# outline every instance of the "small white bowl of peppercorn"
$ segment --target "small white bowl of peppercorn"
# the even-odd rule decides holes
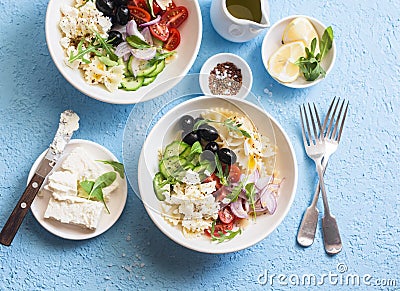
[[[251,70],[246,61],[237,55],[229,53],[219,53],[209,58],[203,65],[200,72],[199,81],[201,89],[205,95],[213,96],[226,97],[246,98],[251,90],[253,79]]]

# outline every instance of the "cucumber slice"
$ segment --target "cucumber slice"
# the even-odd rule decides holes
[[[164,59],[158,62],[157,63],[156,68],[153,72],[146,76],[148,77],[152,77],[156,76],[160,73],[162,72],[165,67],[165,61]]]
[[[152,77],[144,77],[144,80],[142,86],[146,86],[153,82],[156,78],[156,76]]]
[[[159,166],[160,171],[164,177],[168,178],[169,177],[173,177],[175,178],[177,173],[184,171],[181,165],[180,160],[178,156],[170,156],[172,157],[165,158],[160,161]]]
[[[178,141],[174,141],[166,147],[164,152],[163,157],[164,159],[167,158],[175,156],[178,157],[188,149],[190,153],[190,146],[184,142]]]
[[[122,86],[124,90],[129,91],[135,91],[139,89],[142,86],[144,79],[143,77],[138,77],[136,78],[132,77],[128,77],[130,78],[126,78],[126,80],[121,83]]]
[[[166,198],[164,194],[165,190],[166,191],[161,185],[165,180],[164,177],[161,172],[159,172],[154,176],[153,181],[153,186],[157,199],[161,201],[165,200]]]
[[[157,66],[157,63],[151,64],[150,62],[146,62],[142,67],[141,65],[139,72],[138,70],[137,76],[146,77],[144,76],[149,76],[152,72],[156,70]]]
[[[184,158],[188,158],[187,157],[190,153],[191,152],[191,148],[189,145],[184,151],[180,153],[180,157]]]

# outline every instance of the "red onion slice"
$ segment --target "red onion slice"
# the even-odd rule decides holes
[[[252,183],[256,183],[260,177],[260,174],[257,168],[256,170],[251,173],[248,177],[246,185],[247,184]]]
[[[266,207],[271,215],[276,211],[277,205],[277,201],[275,196],[273,192],[267,187],[262,191],[261,195],[260,200],[262,208]]]
[[[131,49],[130,45],[126,42],[122,42],[116,47],[115,52],[115,54],[119,57],[123,57],[124,55],[129,54],[131,53]]]
[[[139,26],[142,27],[146,27],[157,23],[161,20],[161,16],[160,15],[156,15],[158,16],[154,19],[148,22],[140,24]]]
[[[156,54],[156,48],[154,47],[149,47],[151,48],[141,49],[131,49],[131,52],[133,56],[139,59],[144,60],[149,60],[153,58]]]
[[[246,218],[248,217],[248,213],[247,212],[243,207],[243,200],[239,198],[239,199],[235,200],[237,201],[231,202],[230,207],[233,214],[239,218]]]
[[[272,176],[267,176],[265,177],[259,178],[255,184],[255,187],[260,190],[264,189],[266,187],[271,183],[273,182],[273,180]]]
[[[144,37],[143,36],[139,31],[137,27],[137,25],[135,21],[134,20],[130,20],[126,26],[126,32],[127,36],[129,36],[133,35],[137,36],[144,41],[145,41]]]
[[[143,36],[145,40],[149,45],[153,45],[153,39],[149,28],[147,27],[145,27],[141,32],[141,33]]]

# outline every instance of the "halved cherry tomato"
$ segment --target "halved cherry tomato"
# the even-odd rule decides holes
[[[169,30],[167,26],[161,20],[160,22],[150,25],[149,28],[152,35],[158,39],[164,42],[167,41],[167,40],[169,36]]]
[[[134,6],[138,7],[147,11],[148,10],[147,1],[145,0],[129,0],[128,5],[129,6]]]
[[[172,51],[176,49],[179,46],[180,42],[180,35],[179,31],[175,28],[170,28],[169,31],[169,36],[167,40],[164,44],[163,47],[167,50]]]
[[[219,210],[218,214],[219,218],[220,219],[222,223],[227,224],[231,223],[235,218],[235,216],[232,212],[230,208],[230,207],[227,206],[220,210]]]
[[[216,189],[218,190],[222,185],[219,178],[217,177],[215,173],[213,173],[213,174],[209,176],[203,180],[203,183],[210,183],[208,182],[216,181]]]
[[[157,15],[162,11],[160,7],[156,1],[153,1],[153,11],[154,15]]]
[[[241,173],[241,171],[239,167],[235,165],[231,165],[229,169],[229,181],[232,183],[236,183],[240,181]]]
[[[128,6],[128,8],[130,12],[131,17],[135,20],[137,24],[140,24],[145,23],[150,21],[151,17],[151,15],[144,9],[140,8],[136,6]]]
[[[228,224],[224,224],[220,223],[220,222],[215,225],[214,232],[214,236],[219,236],[219,232],[221,232],[225,233],[229,230],[232,230],[233,228],[233,220],[232,222]],[[205,232],[206,235],[211,236],[211,229],[206,229]]]
[[[168,10],[164,13],[162,17],[162,21],[164,21],[169,28],[176,28],[178,27],[187,19],[188,15],[188,11],[186,7],[182,6],[178,6],[170,10]]]

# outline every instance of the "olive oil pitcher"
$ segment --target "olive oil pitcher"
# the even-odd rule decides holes
[[[211,20],[215,30],[224,38],[233,42],[245,42],[250,40],[257,36],[262,30],[270,26],[269,17],[269,7],[268,0],[212,0],[210,14]]]

